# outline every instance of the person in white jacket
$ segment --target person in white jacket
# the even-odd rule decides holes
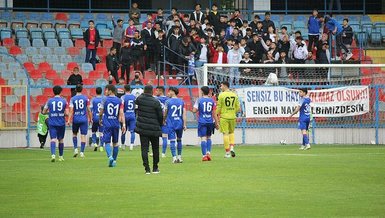
[[[227,58],[229,64],[239,64],[242,59],[242,53],[239,48],[239,42],[236,41],[234,44],[232,49],[228,51]],[[238,85],[239,83],[240,72],[238,67],[230,67],[230,79],[229,83],[232,85]]]

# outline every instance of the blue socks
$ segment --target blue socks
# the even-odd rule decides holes
[[[303,141],[305,145],[309,144],[309,138],[307,134],[303,134]]]
[[[131,144],[134,144],[135,140],[135,132],[133,131],[129,132],[131,133],[131,142],[130,140]]]
[[[111,155],[111,148],[110,143],[106,143],[105,148],[108,159]]]
[[[64,143],[59,143],[59,147],[58,145],[59,149],[59,156],[63,156],[64,152]]]
[[[119,147],[117,146],[115,147],[113,147],[113,158],[116,162],[118,154],[119,151]]]
[[[73,144],[75,150],[78,146],[78,141],[77,137],[73,137]]]
[[[165,154],[166,153],[167,145],[167,137],[162,137],[162,153]]]
[[[175,157],[176,156],[176,152],[175,141],[173,140],[171,141],[170,142],[170,148],[172,156]]]
[[[206,141],[207,145],[207,152],[210,152],[211,153],[212,142],[211,139],[207,139],[207,143]]]
[[[203,140],[201,142],[201,149],[203,157],[205,154],[206,156],[207,150],[207,142]]]
[[[124,145],[125,143],[126,137],[126,133],[125,133],[121,135],[121,144]]]
[[[86,143],[85,142],[81,142],[81,150],[80,148],[81,152],[84,152],[85,151],[85,147]]]
[[[51,151],[51,155],[55,155],[56,153],[56,142],[55,141],[51,141],[50,145]]]
[[[97,140],[96,139],[96,133],[92,133],[92,143],[95,144]]]
[[[177,139],[177,147],[178,155],[181,155],[182,153],[182,143],[181,139]]]

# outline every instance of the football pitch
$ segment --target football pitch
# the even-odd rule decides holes
[[[116,168],[108,168],[105,152],[94,152],[87,148],[85,159],[72,158],[72,150],[66,149],[64,154],[65,162],[50,163],[49,149],[0,149],[0,217],[149,217],[257,217],[261,216],[276,217],[306,217],[385,216],[385,147],[369,145],[352,146],[342,145],[316,145],[309,151],[300,151],[294,144],[280,146],[244,146],[236,147],[237,157],[229,159],[223,158],[224,152],[222,147],[214,146],[212,154],[213,162],[201,162],[200,147],[183,147],[184,164],[172,164],[168,149],[166,158],[161,158],[160,167],[160,174],[145,175],[142,167],[139,147],[135,147],[133,151],[120,151]]]

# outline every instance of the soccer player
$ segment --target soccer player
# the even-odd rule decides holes
[[[299,93],[300,99],[298,104],[296,108],[292,114],[291,113],[290,118],[299,112],[299,118],[298,127],[301,131],[303,138],[302,147],[301,145],[300,150],[307,150],[311,148],[309,141],[308,131],[310,122],[311,107],[310,106],[311,100],[307,94],[308,94],[308,90],[305,88],[301,88],[300,90],[299,88]]]
[[[162,86],[158,86],[156,89],[156,98],[160,101],[162,108],[163,111],[165,111],[165,104],[168,99],[169,99],[168,97],[164,95],[165,91],[165,88]],[[162,156],[163,158],[166,157],[167,142],[168,138],[168,132],[167,127],[168,126],[164,125],[162,127]]]
[[[43,114],[45,114],[48,112],[49,116],[48,120],[49,126],[49,132],[51,140],[50,146],[51,148],[51,162],[55,162],[56,146],[57,139],[59,143],[59,161],[64,161],[63,155],[64,153],[64,143],[63,141],[65,133],[65,117],[68,113],[67,109],[66,111],[67,104],[66,100],[60,96],[62,91],[62,87],[58,86],[54,86],[53,89],[54,97],[49,99],[44,107]]]
[[[236,122],[236,113],[240,110],[240,106],[238,97],[236,93],[231,91],[229,86],[229,82],[223,81],[220,86],[221,92],[218,97],[216,113],[218,117],[217,120],[219,120],[220,131],[223,133],[224,147],[226,152],[225,154],[225,158],[229,158],[231,152],[231,157],[235,157],[236,155],[234,151],[235,140],[234,133]]]
[[[101,96],[102,92],[102,88],[97,86],[96,91],[96,95],[95,97],[91,99],[90,106],[89,106],[91,111],[92,117],[92,126],[91,131],[92,129],[92,135],[91,140],[94,147],[94,151],[97,151],[98,147],[100,146],[99,150],[102,152],[104,150],[103,147],[102,137],[103,135],[103,128],[99,123],[99,114],[101,109],[103,97]],[[97,137],[96,133],[99,132],[99,146],[97,143]]]
[[[106,93],[107,97],[105,99],[102,103],[102,107],[99,116],[99,121],[102,126],[103,124],[103,140],[105,144],[105,148],[109,163],[109,167],[115,167],[119,149],[118,143],[119,137],[120,123],[122,123],[122,133],[125,133],[126,129],[126,126],[124,118],[123,105],[120,99],[114,95],[117,91],[115,86],[110,84],[106,86]],[[111,155],[111,153],[111,140],[112,138],[113,150]]]
[[[193,111],[194,113],[199,112],[198,125],[198,135],[201,139],[201,149],[203,157],[202,156],[202,161],[211,161],[211,144],[212,146],[211,136],[214,129],[214,120],[215,122],[215,128],[219,128],[218,124],[217,117],[215,113],[215,109],[216,105],[213,99],[209,97],[209,87],[204,86],[200,89],[202,97],[197,100],[194,105]]]
[[[74,149],[74,153],[73,157],[77,157],[79,153],[78,150],[78,136],[79,128],[81,134],[80,138],[81,140],[80,155],[81,159],[85,157],[84,153],[86,144],[86,140],[88,129],[88,122],[92,120],[90,108],[88,107],[89,101],[87,97],[81,93],[83,89],[82,85],[76,85],[76,95],[70,99],[70,110],[67,125],[71,125],[70,124],[72,120],[73,143]]]
[[[170,87],[168,94],[170,98],[166,101],[164,115],[164,125],[166,125],[168,130],[168,138],[170,141],[170,148],[172,156],[173,156],[172,163],[182,163],[183,161],[181,156],[182,152],[182,139],[183,131],[187,129],[186,124],[186,109],[184,108],[184,104],[183,100],[179,99],[177,96],[179,92],[178,88],[174,87]],[[177,151],[178,157],[176,154],[175,143],[175,139],[177,142]]]
[[[125,94],[121,97],[122,102],[124,107],[123,112],[124,110],[125,124],[128,131],[129,129],[131,136],[130,141],[130,145],[129,149],[133,151],[133,147],[135,140],[135,132],[136,120],[135,109],[136,107],[135,102],[136,96],[130,93],[131,87],[130,89],[130,85],[124,85]],[[122,133],[121,138],[121,142],[123,150],[125,149],[126,133]]]

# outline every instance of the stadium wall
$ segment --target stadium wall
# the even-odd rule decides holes
[[[300,135],[299,130],[292,128],[255,128],[251,129],[244,129],[244,135],[242,129],[236,129],[235,136],[236,144],[242,144],[244,139],[245,145],[270,144],[272,145],[279,144],[281,140],[286,140],[287,144],[299,144],[300,140]],[[315,140],[316,144],[369,144],[374,143],[375,137],[375,128],[321,128],[319,129],[315,129]],[[8,148],[13,146],[18,147],[26,147],[25,130],[16,130],[12,131],[0,131],[0,148]],[[184,133],[183,140],[183,145],[199,145],[199,140],[196,129],[189,129]],[[72,131],[67,129],[64,141],[66,147],[72,147]],[[39,147],[37,135],[36,131],[31,131],[31,147]],[[222,144],[223,142],[222,135],[217,132],[212,136],[213,144]],[[385,144],[385,128],[379,128],[379,144]],[[137,134],[135,145],[139,145],[139,137]],[[49,138],[48,136],[46,147],[49,147]]]

